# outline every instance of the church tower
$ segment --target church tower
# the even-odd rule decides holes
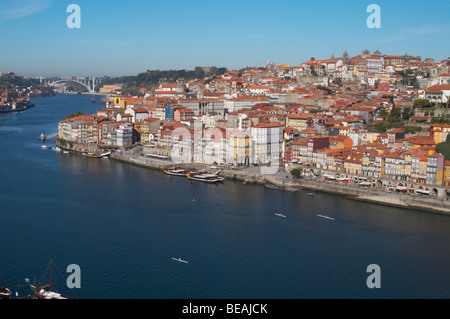
[[[344,62],[349,62],[349,56],[346,50],[345,51],[342,57],[342,58]]]

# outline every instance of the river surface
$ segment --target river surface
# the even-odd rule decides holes
[[[302,299],[313,298],[450,298],[450,217],[441,215],[353,201],[340,196],[316,192],[314,197],[307,196],[305,191],[293,193],[228,180],[221,184],[209,185],[165,175],[161,172],[107,159],[90,159],[79,155],[54,152],[54,137],[45,142],[37,140],[41,133],[52,136],[57,130],[57,123],[66,115],[81,109],[85,114],[94,113],[104,105],[91,102],[92,96],[78,95],[57,95],[59,96],[32,99],[37,106],[23,113],[2,115],[0,121],[0,284],[7,285],[21,296],[27,293],[26,288],[18,288],[26,278],[42,278],[49,261],[53,261],[53,282],[61,292],[84,299],[226,298]],[[66,279],[71,274],[65,271],[69,264],[78,264],[81,270],[81,288],[67,289]],[[372,274],[366,271],[370,264],[380,265],[380,288],[369,289],[365,280]],[[181,258],[189,263],[177,263],[172,257]],[[285,214],[286,218],[275,216],[276,211]],[[316,215],[330,216],[335,220],[322,218]],[[43,150],[42,143],[51,147]]]

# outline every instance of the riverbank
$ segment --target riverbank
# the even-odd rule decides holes
[[[0,113],[4,114],[9,113],[17,113],[25,111],[31,108],[35,107],[35,104],[31,103],[26,103],[26,104],[15,109],[8,109],[0,108]]]
[[[306,179],[295,179],[287,174],[275,174],[269,175],[260,173],[259,167],[233,169],[229,168],[219,168],[205,164],[190,163],[177,165],[178,166],[188,170],[206,170],[211,173],[220,169],[220,175],[229,180],[234,180],[242,182],[244,184],[258,184],[266,187],[279,189],[283,191],[289,191],[293,192],[302,191],[315,191],[335,194],[344,196],[349,199],[388,206],[425,211],[428,212],[450,215],[450,201],[432,198],[420,197],[414,195],[389,193],[373,189],[368,189],[340,184],[334,182]],[[114,152],[110,155],[111,159],[147,168],[161,171],[161,170],[173,167],[175,165],[171,160],[167,160],[144,156],[139,146],[131,149]],[[57,145],[63,149],[70,150],[82,154],[82,150],[86,151],[88,145],[65,141],[57,138]],[[97,148],[98,146],[92,147],[92,143],[90,148]]]
[[[450,203],[447,201],[429,198],[420,198],[408,195],[389,193],[366,189],[362,189],[351,186],[340,185],[327,182],[308,180],[294,180],[293,178],[283,179],[278,174],[268,175],[263,175],[257,172],[258,169],[252,168],[238,170],[226,169],[221,170],[220,175],[228,179],[240,181],[244,184],[257,184],[272,188],[276,188],[285,191],[314,191],[330,193],[344,196],[349,199],[388,206],[390,206],[436,213],[450,215]],[[171,161],[153,158],[148,158],[141,156],[136,153],[123,153],[120,155],[114,152],[110,158],[120,161],[152,169],[160,170],[169,168],[175,166]],[[204,169],[210,172],[216,171],[219,169],[203,164],[183,164],[179,166],[185,169],[192,170]]]

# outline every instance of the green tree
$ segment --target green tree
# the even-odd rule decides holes
[[[409,120],[412,115],[413,117],[413,112],[411,108],[409,107],[405,107],[403,110],[402,114],[402,118],[405,120]]]
[[[429,100],[425,99],[416,99],[415,101],[414,99],[413,105],[414,107],[418,107],[420,108],[425,107],[429,107],[433,106],[431,102]]]
[[[391,123],[395,123],[400,121],[400,118],[401,114],[400,109],[395,106],[395,104],[393,104],[388,121]]]
[[[83,112],[79,110],[74,113],[68,114],[65,118],[65,120],[76,117],[83,115]]]
[[[389,115],[386,109],[384,108],[380,110],[379,115],[381,117],[386,120]]]
[[[292,169],[290,172],[292,176],[296,178],[300,177],[302,172],[301,169],[299,169],[295,168],[297,169]]]

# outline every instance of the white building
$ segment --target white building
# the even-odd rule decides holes
[[[381,57],[367,57],[366,60],[367,71],[370,73],[376,73],[382,71],[384,67],[384,59]]]
[[[272,164],[279,165],[279,161],[283,156],[282,152],[283,132],[283,125],[279,123],[259,123],[252,127],[251,128],[252,146],[253,156],[252,160],[254,164]]]
[[[133,123],[140,122],[148,118],[149,118],[149,112],[148,110],[144,108],[140,108],[128,107],[125,111],[124,113],[132,116],[132,121]]]
[[[127,123],[128,124],[121,124],[117,130],[116,131],[117,146],[128,146],[132,144],[132,125]]]

